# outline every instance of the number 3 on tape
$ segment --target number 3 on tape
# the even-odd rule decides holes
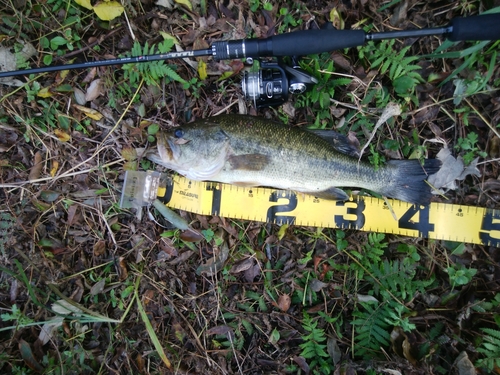
[[[342,229],[361,229],[365,224],[365,217],[364,212],[366,205],[364,200],[358,200],[353,202],[345,201],[337,201],[336,204],[337,207],[346,207],[347,209],[345,215],[334,215],[334,220],[336,226]]]

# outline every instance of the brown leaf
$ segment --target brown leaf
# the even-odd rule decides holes
[[[457,368],[458,372],[459,375],[476,375],[477,373],[474,366],[468,357],[468,356],[467,352],[463,351],[458,355],[458,356],[455,361],[455,364]]]
[[[144,304],[144,307],[147,307],[150,302],[154,301],[155,293],[156,292],[152,289],[148,289],[143,293],[142,300]]]
[[[59,129],[56,129],[55,128],[54,133],[59,140],[59,141],[63,142],[67,142],[71,140],[71,136],[63,130]]]
[[[261,268],[259,264],[255,264],[255,265],[251,267],[244,272],[244,277],[245,281],[250,283],[253,282],[254,282],[255,278],[260,274],[261,270]]]
[[[37,151],[34,156],[34,160],[33,165],[29,174],[29,180],[32,181],[37,179],[40,177],[42,168],[43,166],[42,153],[39,151]]]
[[[336,339],[332,337],[329,337],[327,343],[327,350],[335,366],[340,362],[342,356],[342,352],[341,352]]]
[[[133,161],[137,159],[138,158],[137,151],[135,148],[126,146],[126,147],[123,148],[121,152],[121,156],[127,161]]]
[[[220,326],[213,327],[211,328],[206,331],[206,335],[224,335],[230,332],[232,332],[232,328],[228,326],[224,325]]]
[[[100,280],[91,287],[90,294],[94,296],[101,293],[104,289],[106,281],[106,279],[105,278],[101,278]]]
[[[33,353],[30,346],[25,340],[21,339],[20,338],[19,344],[19,348],[22,357],[28,367],[37,372],[42,372],[45,370],[44,369],[38,362],[34,357]]]
[[[335,65],[343,69],[343,70],[350,71],[352,67],[351,63],[342,53],[338,52],[333,52],[331,55],[331,59],[334,61]]]
[[[254,265],[255,260],[251,257],[248,257],[235,263],[231,268],[230,273],[235,274],[242,272],[247,270]]]
[[[173,240],[169,238],[162,238],[159,242],[159,247],[165,255],[166,260],[170,259],[171,257],[175,257],[178,255],[178,251],[174,244]]]
[[[115,262],[117,272],[119,276],[119,280],[121,281],[125,280],[128,276],[128,271],[126,265],[126,261],[124,257],[119,257],[118,260],[118,262]]]
[[[67,212],[67,224],[68,226],[72,226],[75,221],[75,217],[77,210],[78,206],[75,204],[70,205]]]
[[[146,373],[145,370],[145,363],[144,359],[140,353],[138,353],[136,357],[136,363],[140,374]]]
[[[310,372],[310,368],[309,366],[304,358],[299,356],[296,356],[292,358],[295,363],[307,374],[311,373]]]
[[[168,263],[168,264],[173,265],[179,264],[184,262],[188,259],[193,255],[194,255],[194,252],[190,250],[182,252],[177,258],[176,258],[169,262]]]
[[[183,328],[181,324],[178,322],[174,322],[171,327],[172,327],[175,336],[179,342],[184,343],[184,341],[186,337],[186,332]]]
[[[88,73],[84,79],[83,79],[82,83],[88,83],[92,81],[96,75],[97,73],[97,68],[93,67],[95,68],[90,69]]]
[[[278,306],[283,312],[287,312],[290,307],[291,303],[291,299],[289,295],[287,294],[283,294],[279,296],[278,301]]]
[[[106,245],[104,240],[100,240],[94,244],[93,249],[94,256],[100,256],[104,254],[106,250]]]
[[[102,88],[101,79],[97,79],[93,81],[92,81],[87,90],[85,95],[85,99],[87,102],[95,99],[100,95],[102,94]]]
[[[190,228],[181,232],[180,236],[179,236],[183,241],[192,242],[196,242],[200,241],[204,238],[202,234],[198,231],[194,229]]]
[[[324,283],[319,280],[315,278],[310,281],[309,286],[314,292],[318,292],[329,284],[325,283]]]
[[[220,247],[218,254],[214,257],[209,258],[206,262],[202,264],[197,268],[196,273],[198,275],[205,274],[210,277],[210,276],[214,275],[220,271],[221,271],[225,263],[229,256],[229,249],[226,243],[223,243]]]
[[[391,25],[394,26],[398,26],[403,20],[407,19],[407,14],[408,2],[409,1],[405,0],[403,2],[398,5],[395,9],[393,14],[390,20]]]

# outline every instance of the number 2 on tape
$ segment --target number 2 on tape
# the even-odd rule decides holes
[[[269,201],[272,202],[278,202],[279,199],[288,199],[288,203],[270,206],[267,212],[266,218],[268,222],[279,224],[292,224],[295,222],[296,216],[286,215],[281,215],[278,213],[289,212],[294,210],[297,206],[298,201],[296,194],[290,191],[274,191],[270,194]]]

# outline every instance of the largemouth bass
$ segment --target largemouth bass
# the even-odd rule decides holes
[[[310,194],[323,199],[345,200],[350,197],[338,187],[364,188],[385,196],[416,204],[429,204],[431,196],[431,189],[425,181],[427,175],[434,173],[439,169],[440,163],[437,159],[427,159],[423,165],[417,160],[392,160],[377,170],[369,164],[340,152],[327,140],[309,131],[299,128],[292,128],[257,117],[234,115],[221,115],[174,128],[159,134],[157,148],[149,151],[145,157],[193,180],[212,181],[245,186],[265,186]]]

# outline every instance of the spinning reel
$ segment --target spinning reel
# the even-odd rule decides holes
[[[286,65],[282,59],[273,62],[261,61],[259,71],[255,72],[245,72],[243,76],[242,85],[242,90],[244,95],[247,100],[251,100],[257,108],[272,106],[278,106],[286,102],[290,94],[300,94],[312,88],[318,81],[316,78],[308,74],[300,68],[297,62],[297,57],[292,58],[292,66]]]

